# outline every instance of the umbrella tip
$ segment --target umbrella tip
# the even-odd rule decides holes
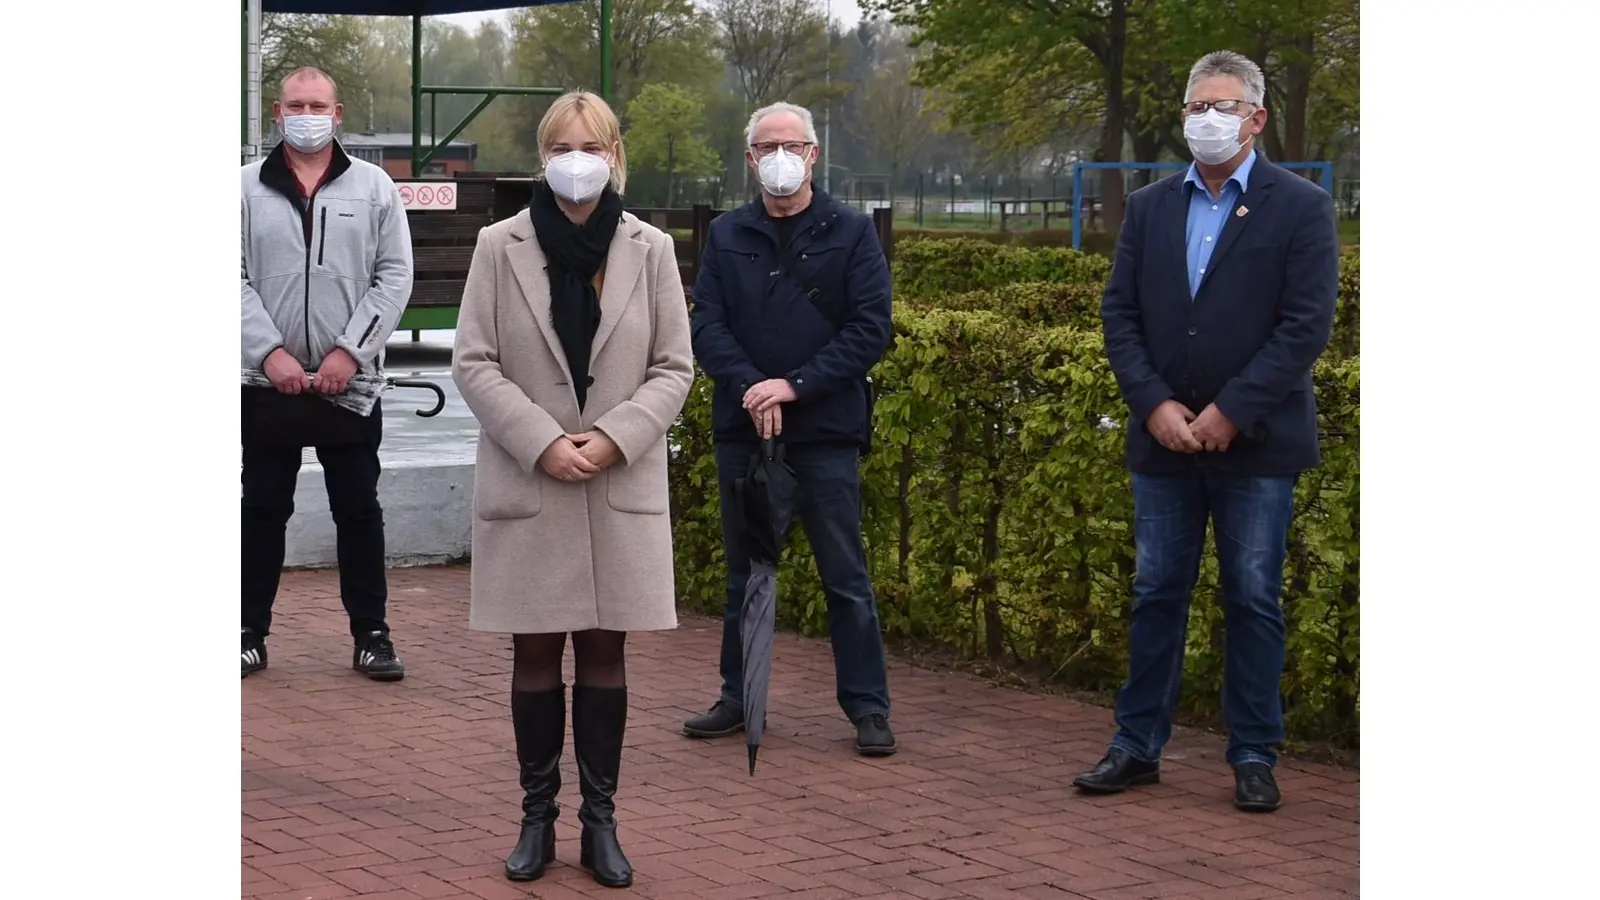
[[[758,749],[754,746],[747,747],[749,767],[749,774],[753,776],[756,764]]]

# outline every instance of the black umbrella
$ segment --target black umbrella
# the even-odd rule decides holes
[[[743,523],[740,532],[751,564],[740,620],[743,666],[743,704],[750,775],[753,775],[765,720],[771,671],[775,613],[776,567],[792,517],[797,478],[784,459],[784,448],[772,439],[765,439],[744,477],[734,480],[735,502]]]

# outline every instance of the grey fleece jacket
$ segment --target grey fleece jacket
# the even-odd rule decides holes
[[[412,248],[406,214],[395,183],[380,167],[348,156],[336,142],[327,178],[307,201],[286,161],[281,143],[265,160],[242,167],[242,369],[261,369],[266,357],[281,346],[311,373],[335,347],[346,349],[357,361],[361,371],[377,374],[382,372],[383,349],[410,299],[413,280]]]

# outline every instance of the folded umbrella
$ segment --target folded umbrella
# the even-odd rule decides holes
[[[797,480],[784,458],[784,447],[767,438],[751,461],[747,474],[734,482],[735,506],[741,518],[739,531],[750,561],[750,573],[741,610],[740,627],[743,663],[743,699],[749,772],[753,775],[764,728],[771,672],[775,615],[777,563],[792,519]]]
[[[344,391],[333,395],[314,394],[328,402],[362,416],[370,415],[382,393],[389,388],[414,388],[428,390],[435,394],[435,406],[429,410],[418,410],[417,415],[421,417],[433,417],[441,411],[445,401],[444,391],[437,385],[423,380],[389,378],[365,373],[358,373],[352,376]],[[241,383],[246,386],[268,388],[274,387],[269,378],[261,370],[241,369]]]

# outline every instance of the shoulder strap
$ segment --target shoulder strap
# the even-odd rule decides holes
[[[820,302],[822,292],[801,270],[789,247],[780,243],[777,248],[778,255],[784,270],[792,281],[800,288],[805,296],[829,321],[835,332],[842,331],[843,323],[837,315],[830,311],[828,307]],[[814,235],[820,231],[828,230],[835,224],[838,218],[837,212],[833,212],[819,223],[813,225],[808,229],[808,233]]]

